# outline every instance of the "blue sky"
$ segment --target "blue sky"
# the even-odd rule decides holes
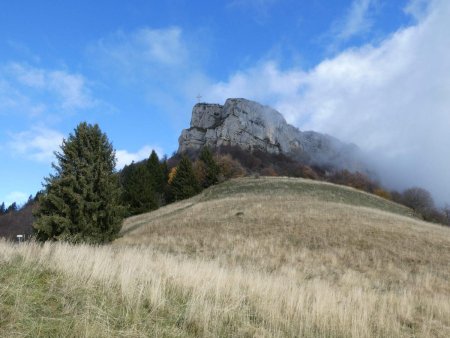
[[[191,110],[199,93],[204,101],[223,103],[227,97],[244,97],[277,107],[289,122],[302,129],[311,129],[335,135],[345,141],[355,143],[377,160],[374,164],[381,172],[389,171],[389,175],[380,175],[384,183],[397,187],[420,185],[430,189],[440,201],[450,200],[450,161],[443,154],[450,146],[447,130],[450,123],[450,76],[450,60],[449,2],[444,0],[344,0],[336,1],[310,0],[150,1],[1,1],[0,6],[0,178],[0,202],[22,201],[40,189],[43,178],[51,172],[52,153],[80,121],[98,123],[117,149],[118,166],[147,157],[153,147],[161,154],[170,154],[177,149],[177,140],[182,128],[188,128]]]

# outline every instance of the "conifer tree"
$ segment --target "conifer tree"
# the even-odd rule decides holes
[[[196,178],[193,170],[191,161],[185,155],[179,163],[177,167],[173,178],[171,182],[171,194],[172,200],[176,200],[174,201],[185,199],[191,197],[202,191]]]
[[[161,165],[161,169],[163,173],[165,185],[168,182],[169,174],[170,171],[168,165],[167,160],[167,156],[164,156],[160,164]]]
[[[6,208],[4,202],[2,202],[2,204],[0,206],[0,215],[6,214]]]
[[[98,125],[91,125],[84,122],[78,125],[74,131],[61,145],[61,152],[55,152],[57,163],[52,165],[56,172],[45,179],[45,189],[39,198],[39,207],[35,214],[36,218],[34,225],[37,239],[42,240],[66,240],[72,242],[104,243],[114,239],[120,231],[123,211],[119,203],[120,191],[117,178],[114,172],[116,162],[114,150],[106,135],[100,129]]]
[[[206,167],[205,176],[203,182],[201,182],[203,188],[206,188],[212,185],[217,184],[219,180],[220,168],[214,159],[210,150],[206,145],[202,150],[199,157],[199,160],[203,161]]]
[[[16,202],[14,202],[6,209],[6,213],[8,213],[18,211],[18,207]]]
[[[147,161],[147,167],[153,181],[153,187],[154,191],[160,194],[162,194],[164,190],[165,182],[165,178],[164,174],[163,169],[159,160],[158,156],[154,150],[152,150],[152,152],[148,160]]]
[[[127,206],[129,216],[153,210],[158,208],[158,200],[157,195],[154,189],[154,180],[147,167],[145,162],[137,163],[138,164],[133,163],[122,170],[122,180],[123,191],[122,198],[123,204]]]

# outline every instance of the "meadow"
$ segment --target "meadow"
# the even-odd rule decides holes
[[[285,178],[242,178],[211,187],[198,196],[125,220],[120,239],[107,246],[72,245],[61,243],[34,243],[16,244],[0,240],[0,336],[129,337],[406,337],[450,337],[450,229],[416,219],[409,209],[378,197],[346,187],[301,179]]]

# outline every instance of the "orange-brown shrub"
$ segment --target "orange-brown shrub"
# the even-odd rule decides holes
[[[378,196],[384,198],[388,200],[392,200],[392,198],[391,194],[387,191],[381,188],[376,188],[373,193]]]
[[[267,167],[263,169],[262,169],[260,174],[263,176],[278,176],[277,172],[275,170],[272,166],[268,167]]]
[[[307,166],[302,166],[301,169],[301,177],[311,179],[316,180],[320,178],[319,176],[311,167]]]
[[[233,178],[242,177],[246,175],[246,171],[238,161],[233,159],[230,154],[225,154],[227,155],[217,155],[216,157],[216,161],[219,166],[221,171],[221,175],[223,179],[228,179]]]

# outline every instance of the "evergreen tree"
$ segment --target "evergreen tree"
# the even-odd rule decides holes
[[[18,211],[18,207],[16,202],[14,202],[6,209],[6,213],[8,213]]]
[[[154,150],[152,150],[152,152],[148,160],[147,161],[147,168],[153,180],[153,187],[154,191],[160,194],[162,194],[163,193],[166,180],[165,179],[163,169],[159,160],[158,156]]]
[[[171,199],[176,201],[191,197],[202,191],[196,178],[193,170],[191,161],[185,155],[181,160],[176,169],[175,174],[171,183],[170,188],[171,195]]]
[[[136,163],[138,164],[133,163],[122,170],[122,180],[123,191],[122,198],[123,204],[127,206],[129,215],[133,215],[153,210],[158,208],[158,198],[154,188],[154,180],[149,171],[145,163]]]
[[[0,206],[0,215],[6,214],[6,208],[4,202],[2,202],[2,204]]]
[[[166,185],[168,181],[169,175],[170,170],[169,169],[167,161],[167,156],[164,156],[160,164],[162,172],[163,172],[164,180],[164,184]]]
[[[91,125],[84,122],[78,125],[74,131],[61,145],[61,152],[55,152],[58,164],[52,164],[56,172],[45,179],[45,189],[39,198],[39,207],[35,214],[36,218],[34,225],[37,239],[42,240],[65,240],[73,242],[81,242],[100,243],[107,242],[115,238],[120,230],[122,218],[122,209],[119,203],[120,190],[116,176],[114,172],[116,162],[114,150],[106,135],[100,129],[98,125]]]
[[[217,184],[219,180],[220,168],[214,159],[210,150],[206,145],[202,150],[200,154],[199,158],[205,165],[205,176],[203,182],[201,182],[203,188],[206,188],[212,185]]]
[[[24,205],[23,207],[25,207],[33,204],[34,200],[33,196],[31,195],[29,195],[29,197],[27,201]]]

